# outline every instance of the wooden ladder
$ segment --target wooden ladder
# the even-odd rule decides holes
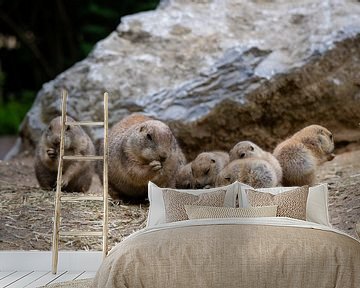
[[[108,155],[108,93],[104,92],[104,122],[98,122],[85,121],[77,122],[68,122],[66,117],[67,91],[63,89],[62,94],[62,107],[60,145],[58,169],[56,190],[54,220],[52,244],[52,273],[57,274],[58,258],[58,252],[59,236],[102,236],[102,246],[103,258],[107,255],[108,247],[107,239],[108,235]],[[61,189],[63,164],[63,160],[87,161],[98,160],[103,160],[103,196],[62,196]],[[61,202],[65,202],[84,201],[103,201],[103,227],[102,231],[60,231]],[[64,141],[65,127],[71,125],[94,126],[104,126],[104,152],[102,156],[90,155],[82,156],[84,155],[64,155]]]

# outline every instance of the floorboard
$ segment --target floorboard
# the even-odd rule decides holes
[[[47,271],[32,271],[32,272],[20,279],[6,287],[7,288],[11,288],[26,287],[32,283],[39,279],[48,273]]]
[[[83,279],[94,278],[96,274],[96,272],[94,271],[85,271],[85,272],[78,276],[76,279]]]
[[[4,272],[6,271],[0,271],[0,280],[1,280],[6,277],[13,273],[17,272],[15,271],[10,271]]]
[[[75,272],[67,271],[67,272],[63,274],[59,277],[55,279],[49,283],[48,284],[58,283],[60,282],[71,281],[77,279],[77,277],[78,277],[86,271]]]
[[[30,288],[36,288],[40,286],[44,286],[50,283],[59,277],[63,274],[67,272],[65,271],[61,272],[57,273],[59,274],[53,274],[50,272],[47,273],[42,277],[33,282],[26,286],[23,287]]]
[[[0,280],[0,287],[4,288],[10,286],[10,284],[11,284],[21,279],[27,275],[32,273],[31,272],[31,271],[18,271],[14,273],[12,273],[5,277]]]

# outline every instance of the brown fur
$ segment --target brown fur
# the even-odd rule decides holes
[[[237,181],[244,183],[251,186],[255,188],[262,188],[275,187],[277,183],[277,176],[273,168],[268,161],[262,159],[250,158],[243,159],[238,159],[231,162],[220,172],[216,180],[216,187],[227,185]]]
[[[278,160],[270,153],[265,151],[258,146],[254,143],[250,141],[241,141],[234,146],[229,153],[230,161],[238,159],[243,159],[250,158],[261,159],[267,161],[273,168],[275,172],[277,177],[276,176],[275,186],[281,185],[282,179],[282,169]]]
[[[315,181],[316,171],[317,167],[327,161],[331,160],[336,156],[333,154],[334,148],[334,143],[332,135],[330,131],[323,127],[318,125],[313,125],[306,127],[294,134],[293,136],[279,144],[274,151],[274,156],[278,159],[283,171],[283,185],[288,186],[292,186],[313,185]]]
[[[192,163],[188,163],[180,168],[177,174],[176,179],[176,188],[183,189],[189,189],[194,188],[194,180],[192,175],[191,164]]]
[[[192,174],[194,178],[194,187],[198,189],[205,188],[210,188],[215,186],[216,177],[219,173],[229,162],[229,157],[228,153],[220,151],[216,151],[212,152],[205,152],[201,153],[193,160],[191,164]]]
[[[109,192],[110,196],[114,199],[137,200],[144,200],[147,196],[147,187],[149,180],[161,187],[168,187],[175,188],[175,176],[180,166],[185,164],[185,158],[173,134],[168,126],[164,123],[139,114],[134,114],[125,118],[113,126],[109,133],[109,161],[108,170]],[[101,174],[102,169],[97,169],[99,174]],[[99,152],[102,153],[102,147]]]
[[[35,173],[40,186],[45,189],[52,189],[56,187],[58,165],[59,159],[60,138],[61,128],[61,117],[57,117],[52,120],[48,126],[43,132],[36,151],[35,164]],[[64,160],[63,164],[62,187],[63,191],[72,192],[85,192],[90,188],[92,177],[94,170],[94,163],[89,161],[82,162],[84,161]],[[68,126],[65,130],[64,155],[95,155],[95,149],[92,140],[80,126]],[[67,116],[67,121],[74,121],[71,117]]]

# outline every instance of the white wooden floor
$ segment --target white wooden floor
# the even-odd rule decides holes
[[[98,251],[60,251],[59,255],[58,270],[57,274],[52,274],[51,270],[52,256],[50,251],[0,251],[0,288],[8,288],[37,287],[55,283],[69,281],[77,279],[82,279],[93,278],[102,261],[102,253]]]
[[[56,274],[53,274],[49,271],[5,271],[0,273],[0,287],[3,288],[23,288],[21,287],[33,288],[47,285],[55,283],[69,281],[77,279],[82,279],[93,278],[96,272],[94,271],[90,272],[86,271],[60,271]]]

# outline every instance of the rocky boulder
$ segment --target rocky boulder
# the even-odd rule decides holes
[[[360,2],[353,0],[329,0],[295,1],[275,0],[168,0],[162,2],[156,10],[124,17],[117,29],[105,39],[99,42],[88,57],[43,86],[20,128],[20,140],[13,151],[13,155],[36,144],[42,129],[52,118],[60,113],[60,96],[62,87],[69,91],[68,110],[70,116],[84,120],[98,121],[102,119],[102,93],[107,90],[110,95],[109,116],[110,126],[128,114],[135,112],[142,112],[168,123],[174,132],[190,161],[200,151],[216,149],[229,149],[238,141],[248,139],[267,149],[271,149],[282,139],[308,124],[317,123],[333,131],[338,147],[360,142],[360,18]],[[102,132],[98,128],[91,131],[95,139],[102,137]]]

